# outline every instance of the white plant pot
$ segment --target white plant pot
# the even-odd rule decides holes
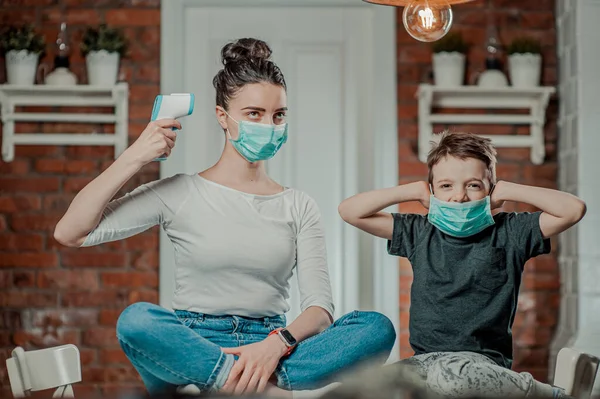
[[[7,80],[7,84],[24,85],[31,85],[35,84],[35,79],[38,65],[39,53],[32,53],[26,50],[12,50],[7,52],[5,60],[6,64]]]
[[[542,58],[540,54],[524,53],[526,54],[513,54],[508,57],[509,65],[509,73],[512,86],[522,88],[536,87],[539,86],[541,77],[541,68]]]
[[[436,86],[451,87],[461,86],[464,84],[465,68],[465,55],[458,52],[442,52],[433,54],[433,67],[434,81]]]
[[[116,52],[108,52],[104,49],[99,51],[89,52],[86,57],[86,65],[88,78],[88,82],[90,85],[111,86],[116,83],[118,74],[119,66],[120,54]]]

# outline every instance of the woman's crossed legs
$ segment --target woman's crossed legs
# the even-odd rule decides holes
[[[152,394],[174,391],[178,386],[194,384],[202,391],[217,391],[224,385],[235,361],[235,356],[221,352],[221,348],[241,346],[264,340],[273,329],[285,326],[285,318],[280,316],[257,319],[234,316],[213,316],[183,311],[173,312],[151,303],[136,303],[124,310],[117,324],[117,335],[122,348],[142,378],[147,390]],[[281,360],[275,373],[278,387],[288,391],[315,389],[332,382],[336,375],[362,362],[381,356],[383,363],[391,351],[396,336],[392,323],[384,316],[375,312],[363,312],[355,311],[342,316],[325,331],[301,342],[289,356]]]

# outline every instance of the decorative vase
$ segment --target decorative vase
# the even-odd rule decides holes
[[[508,87],[508,80],[505,75],[502,71],[491,69],[493,70],[487,70],[483,72],[479,75],[478,82],[479,87],[493,88]]]
[[[539,54],[526,53],[522,54],[517,53],[509,56],[509,69],[510,79],[513,87],[524,88],[536,87],[540,85],[542,56]]]
[[[455,87],[464,85],[465,67],[465,55],[458,52],[440,52],[433,54],[433,67],[434,81],[436,86],[445,87]]]
[[[99,51],[93,51],[88,53],[86,57],[86,63],[88,78],[88,82],[90,85],[111,86],[116,83],[118,75],[120,55],[118,52],[108,52],[104,49]]]
[[[35,84],[35,80],[39,56],[39,53],[32,53],[27,50],[9,50],[6,54],[5,62],[6,60],[7,83],[17,85],[31,85]]]

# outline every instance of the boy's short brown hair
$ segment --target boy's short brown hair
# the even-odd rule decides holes
[[[472,133],[452,132],[446,130],[440,134],[441,136],[437,144],[433,143],[433,146],[428,155],[427,162],[429,173],[428,180],[431,185],[433,182],[433,177],[432,168],[445,157],[450,156],[464,160],[470,158],[478,159],[484,163],[488,169],[490,181],[492,185],[496,183],[496,151],[490,139],[482,137]]]

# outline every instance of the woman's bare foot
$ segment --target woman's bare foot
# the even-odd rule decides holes
[[[287,391],[278,387],[270,382],[268,382],[266,387],[264,393],[267,397],[273,397],[285,399],[290,399],[293,397],[291,391]]]

